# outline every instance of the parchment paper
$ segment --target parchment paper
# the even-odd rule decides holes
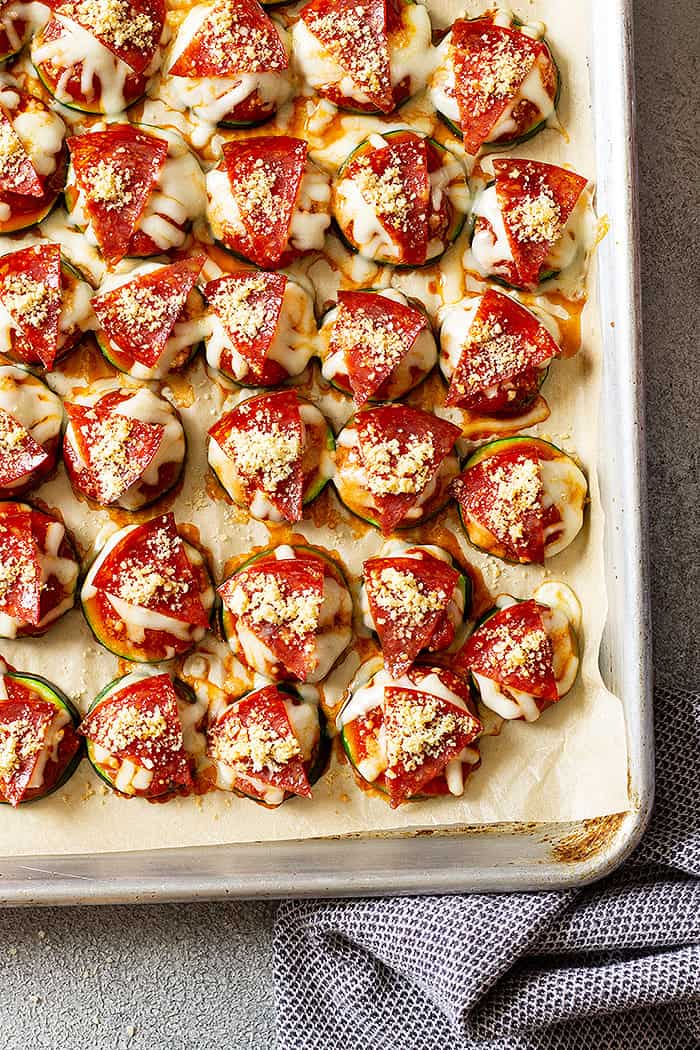
[[[223,792],[157,804],[117,797],[98,781],[85,761],[65,788],[47,799],[17,809],[0,806],[0,855],[82,853],[337,835],[347,833],[509,821],[542,822],[577,820],[627,809],[627,757],[622,702],[604,688],[596,662],[606,611],[603,559],[603,518],[594,468],[599,443],[596,426],[601,364],[596,305],[592,291],[582,317],[582,347],[578,355],[554,363],[543,391],[552,411],[548,421],[529,430],[576,454],[589,476],[591,503],[584,528],[574,543],[545,568],[508,566],[469,548],[451,512],[442,523],[459,537],[468,559],[480,569],[490,590],[527,597],[544,577],[566,580],[577,593],[584,608],[582,668],[574,690],[533,724],[506,723],[499,734],[482,739],[482,766],[469,782],[464,796],[407,805],[394,812],[379,798],[368,797],[355,785],[348,766],[333,759],[330,770],[314,788],[314,800],[292,799],[273,812]],[[226,392],[208,378],[200,361],[185,378],[175,377],[165,389],[180,409],[187,432],[189,450],[184,484],[172,507],[179,522],[193,523],[211,552],[218,583],[226,559],[271,541],[269,530],[220,499],[210,499],[204,434],[221,410]],[[586,57],[589,48],[586,0],[522,2],[520,16],[545,21],[565,84],[559,109],[562,130],[548,129],[513,153],[567,164],[594,179]],[[98,691],[120,671],[118,660],[94,641],[79,610],[72,611],[42,639],[0,642],[0,651],[16,668],[40,673],[61,686],[84,711]],[[339,551],[352,573],[383,543],[377,532],[360,530],[356,521],[338,511],[334,497],[325,495],[321,506],[332,511],[333,528],[306,520],[295,528],[311,541]],[[111,516],[73,498],[62,467],[58,475],[36,492],[37,499],[60,509],[88,560],[92,549],[115,526]],[[338,696],[359,662],[354,652],[332,676],[327,696]],[[465,6],[451,0],[429,3],[437,24],[448,24]],[[399,121],[425,123],[425,103],[402,108]],[[323,401],[337,423],[349,415],[349,402],[339,399]],[[319,301],[329,293],[327,266],[316,264],[309,273],[321,285]],[[369,284],[377,269],[355,263],[357,284]],[[206,640],[202,648],[218,656],[226,651],[220,642]],[[468,14],[479,14],[485,5],[468,3]],[[61,221],[56,215],[49,221],[53,237]],[[450,253],[453,267],[464,246]],[[67,383],[58,375],[54,384],[65,389]],[[313,512],[317,521],[325,515],[323,509]]]

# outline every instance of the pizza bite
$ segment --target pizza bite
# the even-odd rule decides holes
[[[149,79],[159,68],[162,57],[160,45],[165,21],[165,5],[162,0],[50,0],[51,16],[32,41],[31,60],[44,87],[60,103],[68,108],[91,114],[117,114],[130,106],[145,93]]]
[[[274,680],[321,681],[345,652],[352,638],[352,601],[344,574],[336,561],[317,547],[280,545],[275,549],[265,550],[244,562],[218,589],[223,602],[222,619],[223,631],[232,651],[245,666]]]
[[[183,368],[196,353],[205,331],[203,295],[195,285],[205,257],[199,254],[171,264],[142,263],[126,274],[113,274],[106,278],[92,304],[99,326],[95,336],[103,355],[115,367],[137,379],[163,379],[169,371]]]
[[[18,88],[11,82],[0,84],[0,235],[25,229],[43,220],[51,211],[63,189],[66,173],[65,125],[59,116],[51,111],[41,100]]]
[[[223,704],[210,719],[207,731],[208,754],[213,763],[216,786],[252,799],[269,808],[276,808],[290,797],[311,798],[313,785],[324,772],[330,753],[330,742],[325,729],[325,719],[317,703],[304,699],[300,693],[287,685],[270,684]]]
[[[264,269],[276,269],[287,265],[299,256],[323,247],[325,233],[330,223],[330,179],[307,156],[308,146],[305,140],[283,135],[269,135],[223,143],[221,162],[206,175],[208,202],[207,215],[213,235],[223,246],[239,257]]]
[[[96,697],[80,726],[80,733],[86,738],[88,758],[97,775],[116,793],[128,797],[156,798],[174,794],[185,795],[191,791],[197,758],[203,756],[205,747],[204,727],[205,707],[185,684],[167,673],[141,668],[115,679]]]
[[[421,383],[431,371],[437,360],[437,348],[429,320],[423,306],[394,289],[339,291],[337,302],[324,316],[320,327],[322,374],[334,387],[352,396],[358,409],[368,401],[393,401],[401,397]]]
[[[364,561],[359,601],[363,625],[378,636],[386,669],[392,677],[399,678],[414,664],[421,654],[439,652],[458,647],[462,642],[471,607],[471,580],[444,549],[431,545],[413,545],[400,540],[391,540],[384,545],[378,555]]]
[[[89,243],[98,249],[111,269],[125,257],[148,257],[183,246],[190,223],[205,212],[204,176],[197,160],[179,133],[126,123],[100,124],[68,140],[71,162],[68,172],[65,196],[69,222],[84,233]]]
[[[446,668],[424,664],[413,666],[397,678],[392,676],[379,658],[373,658],[361,666],[349,689],[347,698],[336,720],[345,752],[361,787],[379,792],[394,809],[407,801],[443,795],[463,796],[467,779],[481,763],[478,742],[482,729],[471,699],[469,686],[465,679]]]
[[[375,262],[401,266],[418,267],[434,261],[441,256],[456,238],[463,226],[469,205],[469,192],[464,168],[456,156],[435,140],[411,130],[398,130],[374,134],[360,143],[340,167],[333,189],[333,212],[340,232],[349,249]]]
[[[186,449],[185,435],[178,413],[171,403],[146,387],[122,386],[120,381],[107,379],[76,391],[65,404],[68,421],[63,444],[66,472],[76,493],[104,506],[117,506],[129,511],[136,511],[160,499],[174,487],[182,474]]]
[[[511,562],[542,564],[570,545],[582,528],[588,488],[585,476],[573,460],[553,444],[534,437],[515,437],[497,440],[481,446],[468,460],[462,474],[452,482],[452,491],[459,504],[461,522],[472,544],[490,554]]]
[[[494,609],[486,616],[468,640],[457,659],[457,667],[470,672],[476,692],[481,702],[504,719],[523,719],[529,722],[537,720],[542,712],[567,694],[575,682],[579,665],[577,636],[582,618],[580,603],[571,588],[558,581],[547,581],[538,588],[531,599],[520,601],[509,595],[501,595],[496,600]]]
[[[16,671],[0,659],[0,802],[16,806],[45,797],[67,782],[75,771],[82,756],[82,743],[78,733],[79,714],[69,700],[58,688],[41,677]]]
[[[552,333],[554,329],[552,321],[543,313],[536,314],[511,297],[489,288],[483,295],[465,299],[442,310],[440,334],[440,368],[449,385],[445,401],[446,406],[455,406],[474,414],[509,419],[526,413],[536,401],[550,364],[562,352]]]
[[[209,281],[203,290],[208,306],[208,323],[205,341],[207,363],[225,377],[242,386],[265,387],[278,385],[304,372],[314,354],[316,334],[314,307],[311,297],[300,284],[283,274],[241,270]]]
[[[492,161],[495,178],[475,197],[473,208],[472,262],[480,274],[516,288],[533,289],[572,266],[586,253],[585,219],[588,200],[586,178],[566,169],[534,160],[504,158]]]
[[[24,370],[10,365],[1,365],[0,370],[0,499],[15,498],[36,487],[51,474],[56,465],[60,451],[63,410],[61,400],[40,380]]]
[[[364,113],[390,113],[425,85],[426,57],[431,48],[431,22],[425,6],[403,0],[312,0],[301,11],[293,30],[295,61],[308,85],[319,95],[343,109]]]
[[[97,641],[116,655],[135,662],[155,662],[171,659],[188,651],[204,637],[208,628],[215,595],[203,554],[194,546],[182,538],[171,512],[138,524],[128,525],[113,534],[98,553],[87,573],[81,594],[84,615]]]
[[[251,516],[260,520],[297,522],[303,517],[304,507],[318,497],[332,475],[334,467],[333,451],[335,446],[332,430],[319,409],[292,390],[282,390],[247,399],[223,415],[209,431],[208,461],[217,478],[234,503],[247,508]]]
[[[512,145],[533,137],[555,112],[560,88],[558,69],[540,26],[531,27],[522,24],[510,12],[498,11],[473,19],[459,18],[437,48],[437,65],[430,81],[429,96],[439,115],[455,134],[463,138],[467,154],[476,155],[482,147]]]
[[[192,7],[182,23],[171,46],[161,87],[162,95],[176,110],[190,110],[195,119],[209,126],[242,127],[260,124],[274,116],[278,108],[292,96],[294,87],[290,66],[291,36],[281,24],[268,16],[256,0],[215,0]]]
[[[48,242],[42,242],[0,256],[0,352],[24,365],[51,371],[56,361],[64,358],[80,343],[86,331],[94,327],[94,318],[91,304],[93,289],[62,256],[60,245]]]
[[[396,529],[418,526],[448,503],[450,482],[459,472],[458,458],[453,446],[461,434],[459,427],[428,412],[400,404],[361,410],[338,436],[336,446],[336,471],[333,481],[340,499],[350,511],[388,535]]]
[[[67,611],[73,607],[80,568],[73,545],[62,522],[55,517],[22,502],[4,501],[0,503],[0,637],[11,638],[42,635]]]

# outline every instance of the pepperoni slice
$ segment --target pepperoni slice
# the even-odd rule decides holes
[[[206,257],[200,254],[170,265],[160,266],[157,270],[140,276],[92,299],[93,308],[102,328],[108,337],[123,353],[144,366],[152,368],[157,364],[164,351],[173,329],[185,305]]]
[[[33,531],[32,512],[17,505],[9,504],[0,518],[0,613],[38,627],[41,619],[41,600],[42,578],[37,546]]]
[[[127,124],[114,124],[105,130],[72,137],[67,141],[76,180],[86,199],[85,205],[98,244],[108,264],[112,267],[128,254],[131,239],[144,212],[168,153],[168,142]]]
[[[0,408],[0,486],[5,488],[26,477],[47,463],[50,457],[43,447],[34,439],[30,432],[11,414]]]
[[[422,265],[426,260],[429,242],[428,211],[430,196],[430,181],[426,140],[418,135],[407,135],[398,141],[389,140],[386,146],[363,153],[348,165],[346,175],[356,182],[363,197],[375,211],[379,220],[401,251],[401,263],[405,265]]]
[[[324,589],[324,569],[321,560],[313,557],[295,557],[287,559],[267,558],[246,568],[226,581],[219,589],[223,602],[271,651],[290,673],[303,682],[319,663],[315,651],[315,641]]]
[[[292,219],[306,165],[307,141],[287,136],[271,135],[223,143],[223,156],[232,194],[238,207],[245,232],[241,237],[240,252],[262,268],[276,266],[287,247]]]
[[[289,64],[287,53],[275,25],[255,0],[219,0],[211,8],[187,46],[179,56],[169,71],[170,75],[189,78],[226,77],[236,74],[251,74],[286,70]]]
[[[390,804],[394,808],[419,792],[423,786],[444,772],[448,763],[476,738],[481,728],[478,721],[471,713],[440,697],[418,690],[387,686],[384,690],[383,722],[385,731],[388,763],[385,778]]]
[[[339,306],[330,341],[330,352],[344,352],[350,384],[353,390],[355,403],[359,408],[375,393],[410,351],[420,333],[426,327],[426,318],[420,311],[376,293],[358,291],[339,291],[338,297]]]
[[[245,402],[226,414],[210,429],[209,434],[236,465],[238,472],[249,484],[251,488],[264,494],[287,521],[299,521],[304,513],[302,508],[304,479],[302,464],[304,448],[304,427],[296,392],[283,390]]]
[[[588,182],[584,177],[555,165],[529,160],[510,159],[494,160],[495,186],[498,201],[519,279],[523,285],[537,285],[544,262],[552,247],[560,238],[566,223]]]
[[[97,570],[93,582],[96,589],[133,605],[193,626],[209,627],[209,616],[202,603],[199,585],[191,565],[183,542],[177,531],[175,519],[171,512],[136,526],[122,538],[110,552]]]
[[[518,602],[499,611],[483,623],[468,640],[460,655],[459,664],[498,683],[527,693],[538,698],[556,701],[559,697],[553,666],[553,648],[544,626],[542,614],[547,609],[533,600]]]
[[[0,300],[31,350],[48,370],[52,367],[58,350],[59,322],[62,301],[61,290],[61,259],[60,246],[56,244],[38,244],[0,257]]]
[[[355,85],[377,109],[385,113],[391,113],[395,105],[391,76],[387,20],[387,6],[384,0],[313,0],[301,10],[300,16],[313,34]]]
[[[57,711],[51,703],[31,698],[31,693],[18,683],[5,679],[8,699],[0,701],[0,793],[12,806],[17,806],[24,798],[43,749],[48,731]]]
[[[367,476],[369,489],[373,497],[382,531],[387,535],[402,521],[435,476],[441,464],[451,451],[461,432],[459,427],[427,412],[404,405],[386,405],[358,413],[355,422],[358,435],[360,453]]]
[[[394,557],[370,559],[364,563],[364,579],[370,611],[382,647],[385,664],[392,678],[400,678],[411,666],[421,650],[429,647],[438,627],[446,618],[446,613],[460,574],[448,564],[425,553],[420,557]]]
[[[461,20],[453,24],[451,42],[452,61],[455,75],[455,94],[458,105],[465,149],[474,156],[487,140],[496,123],[516,96],[540,55],[547,53],[545,45],[516,29],[494,25],[490,19]]]
[[[17,194],[23,196],[42,197],[44,193],[44,186],[20,138],[15,130],[12,122],[4,110],[0,109],[0,192]]]
[[[489,288],[483,295],[466,338],[459,362],[452,376],[445,404],[490,412],[520,408],[525,401],[535,396],[539,385],[539,371],[542,366],[560,353],[559,347],[548,331],[531,312],[507,295]]]
[[[274,273],[239,271],[208,282],[204,289],[204,294],[214,312],[219,318],[235,350],[249,365],[254,378],[263,378],[268,353],[277,333],[287,280],[284,275]]]
[[[192,787],[189,758],[184,748],[182,726],[178,708],[178,696],[169,675],[165,673],[145,677],[129,684],[98,703],[84,718],[79,729],[80,733],[119,759],[127,759],[153,772],[153,779],[160,787]]]
[[[71,423],[77,447],[90,475],[87,481],[94,499],[98,502],[108,504],[115,502],[136,482],[140,479],[157,454],[161,446],[165,429],[163,424],[146,422],[123,415],[109,407],[96,406],[92,407],[65,402],[65,408]]]
[[[227,709],[208,732],[208,752],[213,758],[241,772],[235,780],[235,786],[247,795],[253,795],[264,800],[265,791],[250,779],[302,797],[311,797],[312,793],[302,758],[302,751],[286,710],[284,694],[273,684],[245,696]]]
[[[466,518],[473,518],[489,531],[501,544],[510,559],[517,561],[544,563],[543,484],[539,457],[521,448],[508,448],[489,456],[468,469],[452,482],[452,488]]]
[[[109,0],[109,4],[99,0],[47,0],[47,4],[56,14],[73,20],[89,32],[115,56],[127,65],[136,73],[143,73],[151,62],[160,41],[165,20],[165,5],[163,0]]]

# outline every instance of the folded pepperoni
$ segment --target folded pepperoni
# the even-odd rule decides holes
[[[67,142],[77,183],[85,196],[85,206],[98,244],[108,264],[112,267],[128,254],[130,242],[142,217],[168,153],[168,141],[142,131],[132,125],[116,123],[104,130],[72,137]]]
[[[373,395],[411,350],[419,334],[426,326],[426,317],[418,310],[376,293],[356,291],[339,291],[338,296],[339,306],[330,341],[330,353],[343,352],[356,405],[360,407]]]
[[[429,647],[436,630],[445,616],[460,574],[450,564],[424,553],[421,557],[399,557],[373,558],[365,561],[363,569],[364,580],[371,615],[382,647],[385,664],[392,678],[400,678],[412,665],[420,651]]]
[[[6,679],[7,699],[0,700],[0,793],[6,801],[15,807],[22,801],[28,788],[45,744],[48,731],[57,710],[51,703],[31,698],[31,693],[20,684]]]
[[[41,617],[41,603],[42,573],[39,561],[37,544],[34,536],[31,510],[10,504],[6,505],[0,520],[0,613],[38,627]]]
[[[0,486],[6,488],[37,470],[49,461],[49,455],[24,426],[10,413],[0,408]]]
[[[102,328],[108,337],[124,354],[148,368],[155,367],[164,351],[168,340],[194,286],[205,259],[204,255],[200,254],[170,265],[160,266],[157,270],[140,276],[92,299],[93,308]]]
[[[580,175],[557,166],[536,161],[509,158],[494,161],[495,187],[499,205],[519,279],[523,285],[534,285],[538,283],[543,265],[552,247],[560,239],[567,221],[588,182]]]
[[[60,246],[56,244],[38,244],[0,257],[0,301],[21,333],[29,348],[48,370],[52,367],[58,350],[59,322],[62,301],[61,290],[61,259]]]
[[[209,616],[202,603],[199,584],[176,526],[173,514],[169,513],[145,522],[130,530],[113,548],[99,567],[92,582],[96,589],[130,604],[190,625],[209,627]]]
[[[282,135],[271,135],[223,143],[222,151],[231,191],[238,208],[245,231],[240,251],[260,267],[271,267],[277,264],[287,247],[292,219],[306,165],[308,143],[304,140]]]
[[[228,77],[237,74],[251,74],[286,70],[289,64],[287,53],[275,25],[256,0],[219,0],[211,8],[190,41],[169,70],[170,75],[189,78]]]
[[[341,69],[376,108],[389,114],[395,107],[391,75],[386,0],[313,0],[300,11],[300,17],[314,36],[319,40]]]
[[[507,448],[489,456],[468,469],[452,482],[452,488],[465,517],[474,519],[496,538],[512,560],[540,563],[544,561],[543,483],[539,457],[521,448]]]
[[[286,559],[266,558],[249,566],[226,581],[218,590],[226,607],[268,647],[275,657],[294,676],[303,681],[313,672],[318,662],[316,653],[315,636],[318,630],[324,590],[324,574],[323,563],[315,557],[297,557]]]
[[[192,783],[189,758],[184,748],[182,726],[178,708],[178,696],[168,673],[138,679],[99,702],[84,718],[79,729],[80,733],[118,759],[127,759],[152,772],[154,782],[165,789],[176,786],[190,788]]]
[[[143,73],[150,64],[160,41],[165,20],[165,5],[163,0],[47,0],[47,4],[56,14],[73,20],[93,35],[117,58],[126,64],[136,73]]]
[[[41,197],[44,193],[44,185],[10,119],[4,111],[0,108],[0,192],[13,193],[24,196]]]
[[[540,55],[546,53],[546,45],[518,30],[496,25],[491,20],[482,18],[470,20],[460,19],[452,26],[451,45],[452,62],[455,74],[455,94],[460,114],[460,123],[467,152],[474,155],[489,138],[492,129],[516,96]]]
[[[364,199],[375,211],[379,220],[401,251],[401,263],[405,265],[422,265],[426,260],[429,242],[428,211],[430,196],[430,182],[427,151],[425,139],[417,134],[408,134],[397,141],[389,141],[386,146],[363,153],[349,164],[345,174],[356,182]]]
[[[65,402],[64,407],[72,425],[72,430],[81,457],[91,477],[85,487],[90,487],[92,498],[101,503],[108,504],[115,502],[141,477],[156,456],[161,446],[165,429],[163,424],[146,422],[120,414],[109,407],[96,406],[92,407]]]
[[[532,313],[511,297],[489,288],[482,297],[465,341],[458,364],[453,373],[445,403],[469,409],[495,411],[508,408],[537,393],[540,368],[560,353],[559,347],[549,332]]]
[[[532,600],[513,604],[491,616],[471,635],[459,656],[459,665],[498,683],[529,694],[537,698],[556,701],[559,697],[553,666],[553,647],[545,629],[542,614],[547,608]]]
[[[283,390],[255,398],[240,405],[224,415],[209,431],[210,436],[217,442],[225,454],[234,462],[239,473],[254,491],[262,492],[286,520],[293,522],[301,519],[304,478],[302,466],[304,447],[304,427],[296,392]]]
[[[423,691],[386,685],[384,692],[383,722],[385,731],[388,764],[385,779],[391,806],[395,807],[416,794],[430,781],[444,772],[449,762],[457,757],[478,735],[481,729],[480,723],[471,713],[445,699]]]
[[[238,271],[208,282],[204,289],[204,293],[212,309],[221,322],[236,352],[247,362],[254,377],[262,378],[268,354],[276,336],[287,282],[287,278],[281,274],[261,272]]]
[[[430,413],[397,403],[359,412],[355,420],[361,457],[382,530],[387,535],[402,521],[434,478],[441,464],[450,453],[461,432],[460,428]]]
[[[260,790],[251,780],[303,797],[311,797],[311,789],[303,762],[303,752],[292,726],[284,702],[284,694],[273,684],[245,696],[230,706],[208,731],[208,754],[239,773],[234,782],[236,787],[245,793],[264,799],[265,790]]]

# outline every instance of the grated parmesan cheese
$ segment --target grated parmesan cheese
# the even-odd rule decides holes
[[[278,773],[293,760],[302,757],[302,749],[296,737],[279,733],[275,727],[260,719],[245,725],[236,716],[230,716],[212,731],[213,742],[210,752],[215,759],[229,766],[244,765],[256,774],[266,770],[271,774]]]
[[[469,82],[473,93],[474,116],[478,116],[492,107],[494,103],[508,99],[515,93],[527,76],[535,61],[533,54],[522,54],[510,37],[502,37],[493,47],[487,56],[483,51],[480,56],[479,78],[474,78]],[[489,42],[488,36],[484,36],[484,42]]]
[[[60,293],[44,284],[35,280],[26,273],[9,274],[3,281],[2,300],[8,312],[13,316],[21,319],[23,323],[32,327],[40,328],[48,321],[49,313],[55,299],[59,299]]]
[[[393,226],[404,231],[408,231],[409,223],[408,212],[410,201],[416,199],[416,195],[408,196],[404,188],[400,166],[396,163],[391,164],[379,175],[373,171],[366,156],[362,156],[354,163],[352,176],[362,195],[377,213],[390,221]]]
[[[400,363],[406,351],[404,336],[396,330],[393,319],[388,318],[384,324],[375,324],[365,310],[361,308],[351,311],[341,303],[334,329],[333,341],[336,346],[347,355],[351,350],[358,354],[361,367],[367,369],[370,381],[374,381],[385,372],[388,366],[392,370]]]
[[[111,47],[118,49],[129,48],[147,49],[152,45],[154,31],[156,27],[150,15],[144,12],[136,12],[127,0],[73,0],[61,5],[61,14],[74,19],[81,25],[89,29]]]
[[[393,619],[398,610],[401,614],[399,624],[401,628],[407,629],[411,626],[419,625],[431,613],[442,610],[447,597],[442,590],[430,590],[410,572],[402,571],[391,566],[382,570],[377,579],[378,586],[375,585],[373,596],[375,604],[386,613],[385,619]]]
[[[22,143],[9,119],[0,117],[0,177],[6,182],[11,184],[19,181],[21,169],[26,156]]]
[[[242,431],[234,428],[229,434],[224,445],[224,453],[235,462],[242,475],[255,478],[265,492],[274,493],[280,484],[289,478],[293,468],[302,453],[301,435],[296,431],[292,433],[286,432],[277,424],[270,421],[263,412],[257,411],[252,421],[258,424],[257,429]]]
[[[418,697],[408,692],[397,699],[393,699],[387,723],[387,758],[390,769],[398,767],[409,773],[417,769],[430,759],[440,758],[450,744],[454,743],[457,734],[471,727],[471,720],[454,712],[445,710],[439,699],[422,694]]]
[[[372,37],[367,31],[366,12],[361,6],[340,13],[333,11],[323,14],[308,12],[304,14],[304,20],[311,32],[324,41],[333,40],[334,45],[324,44],[361,88],[365,86],[373,93],[382,92],[386,82],[389,56],[387,47],[377,47]]]
[[[485,511],[486,524],[494,530],[497,535],[507,535],[514,544],[524,537],[523,516],[529,512],[536,511],[540,508],[543,487],[538,460],[528,459],[507,469],[501,465],[491,472],[490,477],[495,486],[491,504]]]
[[[128,187],[129,178],[111,161],[100,160],[91,176],[90,194],[94,199],[103,203],[110,210],[117,210],[133,202],[133,194]]]
[[[211,305],[224,326],[230,338],[235,341],[250,342],[254,341],[266,327],[274,325],[277,313],[275,297],[263,297],[268,290],[268,282],[263,274],[252,274],[247,279],[227,282],[219,287],[210,299]]]
[[[403,494],[418,495],[431,480],[433,472],[432,467],[435,451],[433,440],[430,435],[420,437],[409,435],[404,451],[396,438],[376,441],[368,434],[369,441],[361,442],[361,454],[367,475],[369,489],[374,495]]]
[[[511,229],[519,239],[536,243],[555,243],[561,235],[564,226],[559,205],[548,187],[543,187],[537,196],[527,198],[508,211],[508,222]]]
[[[290,594],[286,590],[273,575],[256,576],[255,589],[249,592],[242,584],[236,587],[227,602],[228,607],[234,615],[243,616],[255,625],[265,623],[282,627],[292,634],[301,638],[317,630],[323,596],[311,590]]]
[[[21,764],[40,752],[44,746],[43,739],[37,739],[34,726],[29,720],[20,718],[8,725],[0,724],[0,780],[8,780],[20,768]]]

